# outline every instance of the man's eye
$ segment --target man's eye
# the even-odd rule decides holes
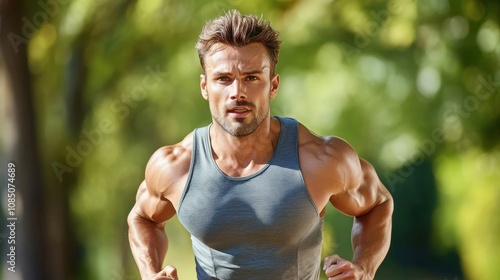
[[[217,81],[221,82],[225,82],[229,81],[229,78],[227,77],[221,77],[217,78]]]
[[[254,81],[258,79],[256,76],[249,76],[248,75],[247,80],[252,81]]]

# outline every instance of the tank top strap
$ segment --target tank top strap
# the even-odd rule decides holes
[[[194,136],[193,151],[194,157],[199,165],[200,163],[204,168],[208,168],[212,166],[212,160],[211,162],[212,153],[209,134],[211,124],[206,126],[195,129]]]
[[[281,125],[280,131],[280,135],[276,150],[274,155],[270,163],[280,166],[282,166],[296,170],[299,170],[298,151],[298,123],[296,119],[285,117],[275,117],[280,121]]]

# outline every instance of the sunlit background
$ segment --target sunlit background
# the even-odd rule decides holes
[[[500,5],[497,0],[395,0],[391,1],[357,0],[253,0],[179,1],[163,0],[49,0],[31,1],[1,0],[1,35],[0,82],[2,161],[2,222],[7,220],[7,163],[16,163],[16,213],[18,220],[16,231],[16,272],[7,271],[8,229],[1,225],[2,279],[77,279],[140,279],[128,245],[126,217],[132,206],[149,157],[159,147],[177,142],[195,128],[210,123],[209,108],[200,95],[199,84],[200,67],[194,45],[204,23],[232,8],[264,17],[280,32],[283,43],[278,68],[281,79],[279,94],[272,104],[272,114],[294,117],[319,135],[338,135],[351,143],[361,156],[371,162],[395,199],[393,237],[390,251],[375,279],[500,280]],[[181,280],[195,279],[194,262],[189,235],[174,218],[167,225],[170,246],[165,263],[177,266]],[[353,220],[328,207],[323,252],[351,258],[350,229]]]

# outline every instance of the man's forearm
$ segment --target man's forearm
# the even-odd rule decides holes
[[[372,209],[369,213],[355,218],[352,231],[352,243],[354,251],[353,262],[356,265],[360,265],[370,277],[369,279],[373,279],[376,271],[384,259],[389,249],[391,236],[392,222],[393,201],[390,197],[388,200]]]
[[[168,240],[162,225],[159,225],[144,219],[136,214],[132,211],[128,218],[129,230],[129,241],[132,252],[140,272],[142,279],[149,279],[161,270],[168,246]]]

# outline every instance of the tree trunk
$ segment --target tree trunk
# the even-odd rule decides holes
[[[45,261],[50,255],[45,242],[46,232],[44,222],[44,188],[39,166],[39,157],[36,128],[32,100],[32,90],[27,58],[27,46],[28,38],[22,34],[22,1],[14,0],[0,0],[0,28],[2,57],[5,64],[7,85],[2,93],[7,101],[5,105],[6,111],[4,138],[6,158],[7,162],[2,163],[2,173],[6,174],[8,162],[15,164],[15,187],[16,203],[12,218],[18,218],[14,221],[15,225],[15,273],[4,269],[4,279],[48,279],[47,268]],[[3,261],[3,266],[7,265]],[[9,252],[11,248],[9,244]]]

